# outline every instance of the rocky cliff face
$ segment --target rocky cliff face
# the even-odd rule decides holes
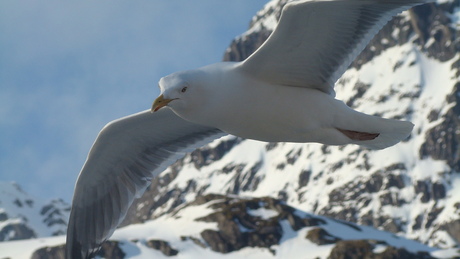
[[[273,197],[295,207],[314,213],[374,227],[418,240],[427,244],[440,247],[454,247],[460,245],[460,166],[458,142],[460,137],[459,119],[459,54],[460,46],[458,21],[460,1],[456,0],[420,6],[393,19],[372,41],[336,85],[337,97],[357,110],[385,117],[412,121],[415,125],[414,132],[407,141],[382,151],[370,151],[355,146],[335,147],[313,144],[264,143],[230,137],[224,138],[192,153],[176,163],[153,182],[147,193],[133,206],[125,224],[144,221],[171,212],[186,202],[191,202],[207,194],[231,194],[254,197],[265,196]],[[233,41],[224,56],[224,60],[242,60],[251,54],[269,35],[286,1],[271,1],[253,20],[250,30]]]
[[[27,239],[55,235],[62,235],[66,233],[67,220],[69,215],[70,206],[61,200],[53,200],[48,202],[44,202],[28,195],[17,184],[6,182],[0,182],[0,241],[5,241]]]
[[[192,202],[186,203],[153,221],[144,224],[128,226],[116,232],[113,238],[122,241],[111,241],[105,243],[99,253],[102,258],[128,258],[135,255],[140,258],[199,258],[217,258],[227,255],[231,258],[328,258],[332,259],[347,258],[355,259],[400,258],[435,258],[436,252],[434,248],[381,231],[347,222],[307,213],[296,209],[277,199],[269,197],[249,198],[241,198],[234,196],[209,194],[200,196]],[[63,258],[64,245],[44,247],[35,251],[32,255],[33,259]]]

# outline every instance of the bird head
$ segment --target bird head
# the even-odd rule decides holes
[[[196,78],[199,77],[199,73],[195,71],[185,71],[174,73],[160,79],[159,86],[161,93],[154,101],[152,105],[151,111],[155,112],[166,106],[170,108],[178,114],[187,113],[194,109],[202,103],[203,99],[203,91],[201,91],[202,86],[198,83]]]

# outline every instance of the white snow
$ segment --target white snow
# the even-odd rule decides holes
[[[443,259],[447,259],[458,258],[460,255],[460,250],[458,249],[445,249],[443,250],[434,251],[430,254],[433,256],[437,258]]]
[[[262,218],[263,219],[268,219],[274,217],[278,215],[278,211],[277,213],[276,211],[264,208],[259,208],[255,210],[247,210],[247,213],[253,216]]]
[[[56,237],[51,237],[34,239],[15,241],[0,242],[0,258],[21,259],[27,258],[31,258],[32,253],[37,250],[43,247],[50,247],[65,244],[65,236],[58,236]]]

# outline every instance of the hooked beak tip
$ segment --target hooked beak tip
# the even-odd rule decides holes
[[[151,109],[151,113],[153,113],[159,110],[161,107],[152,107]]]
[[[157,111],[168,104],[170,102],[175,99],[168,99],[164,98],[163,94],[159,95],[154,101],[152,105],[151,110],[152,113]]]

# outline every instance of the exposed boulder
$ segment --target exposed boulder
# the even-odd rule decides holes
[[[373,247],[368,241],[362,240],[346,240],[337,242],[335,246],[332,250],[328,258],[331,259],[361,259],[370,258],[373,254]]]
[[[196,201],[189,205],[203,204],[212,200],[216,201],[211,206],[216,212],[210,214],[204,217],[197,219],[198,221],[213,222],[217,223],[217,230],[211,229],[207,229],[201,232],[201,236],[212,250],[224,253],[228,253],[246,247],[257,247],[268,248],[279,243],[283,234],[283,229],[280,222],[286,220],[293,230],[298,230],[308,226],[316,226],[327,223],[323,219],[312,216],[301,217],[295,213],[295,209],[285,204],[280,200],[269,197],[246,199],[238,199],[220,195],[210,195],[200,196]]]
[[[389,246],[381,253],[375,253],[374,249],[378,243],[374,241],[368,240],[343,240],[337,242],[335,246],[332,250],[328,258],[329,259],[430,259],[434,258],[429,253],[425,252],[417,252],[415,253],[407,251],[406,249]]]
[[[163,240],[152,240],[154,239],[146,241],[146,244],[148,247],[161,251],[164,255],[169,256],[173,256],[178,254],[179,252],[179,251],[171,247],[171,245],[167,242]]]
[[[28,239],[37,237],[36,232],[25,223],[21,221],[15,221],[8,224],[2,228],[0,230],[0,241],[10,241],[15,240]]]
[[[60,246],[48,247],[44,247],[37,250],[32,254],[31,259],[65,259],[65,245],[58,245]],[[105,258],[116,259],[121,259],[125,258],[125,254],[119,246],[119,242],[113,241],[105,241],[102,245],[100,249],[95,255]]]
[[[306,236],[307,239],[314,243],[319,245],[330,244],[335,243],[341,239],[332,235],[328,232],[322,228],[318,227],[319,228],[314,228],[309,231],[308,232]]]
[[[37,250],[32,254],[31,259],[64,259],[65,257],[65,245],[59,245],[61,246],[48,247],[44,247]]]

